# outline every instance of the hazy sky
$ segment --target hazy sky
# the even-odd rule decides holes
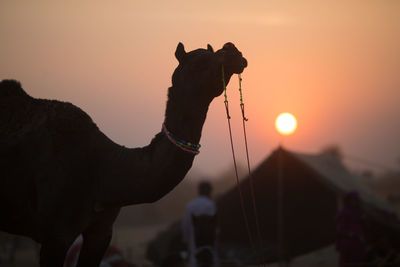
[[[184,42],[187,51],[205,46],[209,43],[219,50],[226,41],[234,42],[250,64],[243,74],[244,99],[249,120],[248,129],[251,160],[254,167],[281,142],[289,149],[305,152],[317,152],[326,145],[337,144],[343,148],[344,153],[398,168],[400,155],[400,19],[400,1],[266,1],[45,1],[0,0],[0,79],[11,78],[19,80],[30,95],[35,97],[55,99],[72,102],[87,112],[105,134],[118,143],[131,147],[146,145],[159,130],[163,121],[167,90],[171,83],[171,75],[177,64],[174,54],[177,42]],[[192,167],[208,175],[216,175],[232,165],[223,99],[219,96],[211,105],[203,132],[201,152]],[[245,162],[236,76],[232,78],[228,91],[232,115],[233,130],[239,161]],[[298,118],[298,130],[292,135],[282,139],[274,128],[274,120],[280,112],[291,112]]]

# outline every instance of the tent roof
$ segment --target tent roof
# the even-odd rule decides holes
[[[366,184],[360,176],[350,173],[345,166],[341,163],[339,159],[330,154],[321,154],[313,155],[294,152],[283,149],[286,151],[320,175],[316,176],[324,183],[339,194],[343,194],[352,190],[356,190],[360,195],[361,199],[366,203],[386,212],[399,216],[399,212],[375,194]]]

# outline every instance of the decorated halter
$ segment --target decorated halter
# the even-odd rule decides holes
[[[201,145],[199,144],[193,144],[180,139],[175,137],[171,132],[169,132],[165,125],[165,123],[163,123],[162,127],[162,131],[171,142],[178,147],[184,151],[191,153],[196,155],[200,153],[199,148],[200,150]]]

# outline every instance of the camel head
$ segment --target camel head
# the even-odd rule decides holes
[[[219,50],[214,52],[213,48],[209,44],[206,49],[197,49],[186,53],[183,43],[179,43],[176,49],[175,55],[179,63],[173,75],[172,81],[173,87],[180,88],[174,93],[182,96],[185,101],[189,101],[195,105],[198,100],[208,104],[216,97],[222,94],[223,90],[222,77],[222,70],[224,70],[224,76],[226,85],[233,74],[241,74],[247,65],[247,60],[243,57],[241,52],[231,43],[227,43]]]

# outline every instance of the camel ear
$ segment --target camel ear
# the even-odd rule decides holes
[[[179,62],[180,63],[181,63],[186,55],[185,48],[184,50],[184,46],[180,41],[176,49],[175,56]]]
[[[213,53],[214,53],[214,50],[210,44],[207,44],[207,50]]]

